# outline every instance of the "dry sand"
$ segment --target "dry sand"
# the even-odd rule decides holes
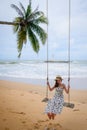
[[[62,112],[61,114],[56,116],[55,120],[49,120],[46,114],[44,114],[44,110],[46,105],[46,103],[42,102],[42,100],[45,96],[45,87],[28,84],[19,83],[7,81],[2,81],[1,79],[0,84],[0,130],[87,130],[87,90],[71,90],[71,103],[72,101],[75,105],[74,109],[72,109],[64,107]],[[49,93],[49,94],[50,99],[53,95],[53,93]],[[65,100],[67,100],[67,96],[64,92],[65,98]]]

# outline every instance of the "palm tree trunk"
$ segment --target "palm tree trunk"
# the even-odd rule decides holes
[[[0,21],[0,24],[9,25],[18,25],[19,23],[12,22]]]

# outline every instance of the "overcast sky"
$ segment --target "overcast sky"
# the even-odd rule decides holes
[[[49,33],[48,32],[49,50],[49,59],[52,60],[67,60],[68,58],[68,13],[69,8],[68,7],[69,4],[68,3],[69,0],[48,0],[48,17],[49,23],[48,27]],[[71,59],[74,60],[87,60],[87,0],[71,0]],[[16,34],[13,33],[13,31],[12,26],[4,25],[0,25],[0,60],[15,59],[17,59],[17,55],[18,55],[17,49]],[[13,21],[16,16],[17,16],[17,12],[9,5],[14,4],[15,4],[19,6],[19,1],[26,7],[28,4],[29,0],[1,0],[0,3],[0,21]],[[28,40],[27,45],[23,47],[22,56],[21,54],[21,59],[30,60],[46,60],[46,49],[47,45],[40,45],[40,50],[38,54],[36,54],[33,50]],[[39,10],[43,11],[45,14],[46,16],[46,0],[32,0],[32,8],[35,9],[39,4]],[[43,26],[44,29],[46,29],[46,26]]]

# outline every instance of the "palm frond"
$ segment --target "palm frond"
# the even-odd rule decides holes
[[[27,31],[23,28],[20,28],[19,32],[18,30],[17,41],[17,46],[19,54],[18,57],[20,57],[23,46],[23,43],[26,43],[27,39],[26,35],[27,37],[26,32]]]
[[[41,11],[36,11],[38,12],[31,13],[31,15],[26,19],[29,21],[31,21],[41,16],[43,16],[44,13]]]
[[[31,13],[34,13],[38,11],[39,5],[38,5],[34,11]]]
[[[47,32],[46,34],[44,29],[43,29],[38,25],[32,23],[31,26],[32,30],[34,30],[38,35],[42,43],[45,44],[47,37]]]
[[[28,29],[28,36],[32,46],[33,50],[38,53],[40,47],[39,46],[39,42],[36,36],[30,27]]]
[[[27,8],[26,15],[26,19],[27,19],[29,15],[30,17],[31,11],[32,13],[31,5],[30,3]]]
[[[32,3],[32,0],[29,0],[29,5],[33,4]]]
[[[20,42],[18,37],[17,47],[18,49],[18,58],[20,58],[22,49],[23,47],[23,41],[21,39]]]
[[[23,12],[25,16],[26,11],[24,7],[21,2],[19,2],[20,6],[23,11]]]
[[[19,25],[14,25],[13,28],[13,32],[16,33],[18,31],[19,27]]]
[[[48,24],[48,20],[47,17],[43,16],[40,16],[40,17],[30,21],[36,24],[43,23]]]
[[[11,7],[15,9],[20,16],[24,17],[23,13],[22,12],[15,4],[11,4]]]

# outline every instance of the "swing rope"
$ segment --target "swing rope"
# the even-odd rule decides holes
[[[48,67],[49,69],[48,61],[49,63],[48,59],[49,61],[48,52],[48,46],[49,48],[48,43],[48,23],[47,26],[47,83],[49,80],[48,76],[49,78],[49,72]],[[46,11],[47,16],[47,20],[48,18],[48,0],[45,1],[47,1],[46,6],[47,4],[46,9],[47,13]],[[48,100],[48,87],[47,85],[46,97]]]
[[[49,80],[49,63],[48,65],[49,60],[48,51],[49,53],[48,49],[49,51],[48,47],[49,49],[48,42],[48,23],[47,26],[47,55],[46,59],[47,57],[46,62],[47,62],[46,66],[47,64],[46,69],[47,79],[47,83]],[[47,102],[49,100],[48,97],[48,85],[46,88],[46,97],[41,101],[43,102]],[[46,8],[47,20],[48,18],[48,0],[46,0]]]
[[[70,74],[71,76],[70,72],[71,68],[70,66],[71,58],[71,53],[70,55],[71,49],[70,51],[71,47],[70,44],[71,46],[71,40],[70,42],[71,37],[70,39],[71,35],[71,20],[70,22],[71,18],[71,0],[69,0],[69,12],[68,10],[69,14],[68,21],[69,21],[68,25],[69,24],[68,28],[69,26],[68,31],[68,86],[70,86]],[[64,105],[65,107],[74,108],[75,105],[72,103],[70,103],[70,90],[69,88],[68,98],[68,102],[64,102]]]
[[[71,65],[70,67],[71,63],[70,65],[71,59],[71,53],[70,55],[71,49],[71,45],[70,47],[71,43],[71,40],[70,42],[71,36],[71,0],[69,0],[69,12],[68,10],[69,14],[69,19],[68,17],[69,21],[69,25],[68,28],[69,26],[68,31],[68,86],[70,86],[70,76],[71,74],[70,75]],[[70,90],[69,88],[68,99],[68,103],[66,102],[64,102],[64,105],[65,107],[74,108],[75,105],[72,103],[70,103]]]
[[[71,30],[71,25],[70,27],[71,23],[71,20],[70,22],[71,18],[71,0],[69,0],[69,12],[68,10],[69,14],[68,18],[69,16],[68,20],[69,18],[69,23],[67,24],[69,24],[68,28],[69,26],[68,31],[68,86],[70,86],[70,64],[71,58],[70,55],[71,57],[70,50],[71,48],[70,43],[71,45],[70,41],[71,43],[70,38],[71,34],[70,36],[71,32],[70,34]],[[68,99],[68,103],[70,103],[70,90],[69,88]]]

